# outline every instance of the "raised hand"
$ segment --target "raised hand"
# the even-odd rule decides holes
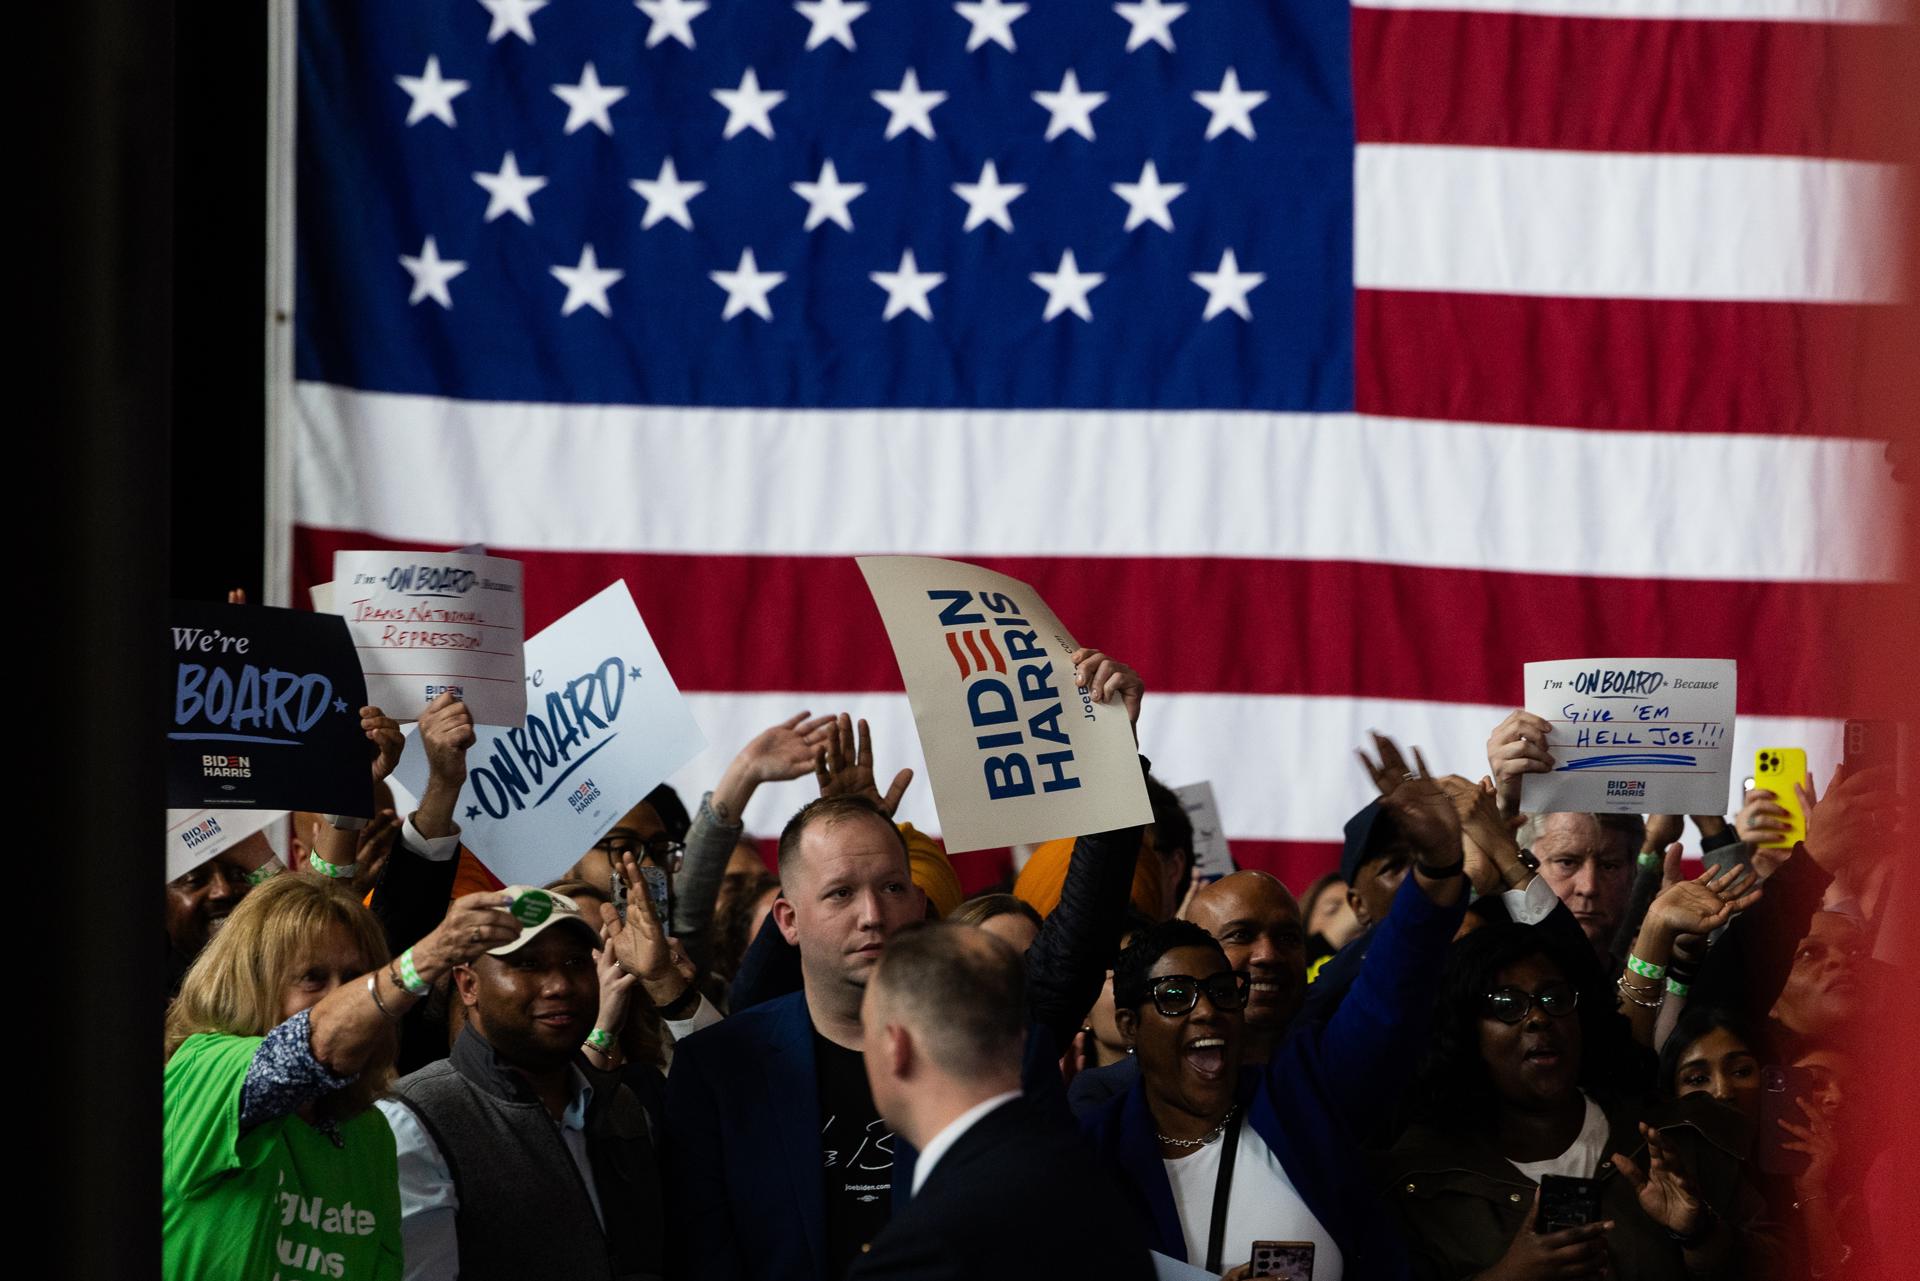
[[[1707,935],[1758,901],[1763,892],[1757,875],[1751,867],[1735,864],[1712,869],[1696,880],[1679,880],[1662,891],[1648,907],[1646,923],[1665,932],[1669,941],[1683,935]]]
[[[1107,702],[1116,697],[1121,699],[1131,725],[1136,725],[1144,693],[1144,685],[1137,671],[1093,648],[1081,647],[1071,654],[1075,685],[1086,690],[1095,703]]]
[[[1778,839],[1790,829],[1788,810],[1778,804],[1777,795],[1769,789],[1753,788],[1744,793],[1743,804],[1735,819],[1735,829],[1739,839],[1751,847],[1764,846]]]
[[[811,717],[805,710],[763,731],[741,749],[738,757],[757,782],[784,781],[799,778],[812,770],[834,734],[835,718],[831,716]]]
[[[354,873],[351,883],[352,891],[362,897],[378,883],[403,823],[395,810],[381,808],[366,826],[355,832]]]
[[[1793,1141],[1781,1143],[1781,1149],[1801,1153],[1810,1158],[1807,1167],[1794,1181],[1795,1200],[1809,1200],[1826,1193],[1839,1153],[1839,1142],[1831,1120],[1811,1105],[1807,1098],[1800,1097],[1797,1104],[1805,1123],[1801,1124],[1783,1117],[1778,1119],[1778,1125],[1791,1136]]]
[[[1501,811],[1509,816],[1518,813],[1521,793],[1521,781],[1526,773],[1550,773],[1555,763],[1547,745],[1552,726],[1546,720],[1532,713],[1516,709],[1508,714],[1493,731],[1487,742],[1487,757]]]
[[[379,783],[388,778],[400,760],[405,744],[404,737],[397,722],[388,716],[378,707],[369,706],[360,708],[360,722],[363,733],[377,750],[372,765],[372,782]]]
[[[1845,880],[1865,873],[1878,856],[1895,843],[1904,826],[1904,802],[1895,790],[1893,769],[1884,766],[1849,772],[1844,765],[1837,767],[1823,799],[1809,783],[1795,784],[1806,816],[1806,850],[1818,865],[1836,879]]]
[[[450,693],[442,693],[420,714],[418,731],[427,756],[431,777],[464,781],[466,776],[466,752],[478,741],[471,713],[467,705]]]
[[[512,941],[520,935],[522,926],[506,909],[512,905],[512,897],[500,891],[482,891],[454,900],[441,924],[414,947],[416,966],[423,975],[437,974],[456,966],[470,963],[486,951]]]
[[[628,897],[627,919],[623,922],[611,904],[601,904],[602,934],[617,965],[639,981],[649,999],[656,1007],[669,1006],[685,994],[694,975],[666,936],[642,877],[639,861],[630,850],[619,855],[618,870],[632,890]]]
[[[1684,815],[1648,815],[1646,819],[1646,831],[1643,840],[1643,852],[1659,851],[1669,844],[1680,841],[1684,833]]]
[[[855,744],[855,723],[848,713],[840,713],[833,726],[833,732],[815,765],[815,772],[821,796],[864,795],[891,818],[913,777],[912,769],[899,770],[884,796],[879,792],[874,771],[872,743],[868,724],[863,718],[857,722],[858,740]]]
[[[611,946],[609,930],[602,924],[602,947],[594,951],[600,1001],[595,1025],[617,1036],[624,1025],[633,988],[639,983],[639,979],[620,965]],[[610,905],[602,905],[605,910],[610,911]]]
[[[747,802],[762,783],[795,779],[815,769],[836,732],[833,716],[811,717],[803,711],[761,732],[738,752],[712,790],[710,803],[721,822],[733,825],[741,821]]]
[[[1610,1161],[1635,1189],[1640,1208],[1655,1223],[1682,1237],[1692,1237],[1702,1225],[1706,1214],[1705,1206],[1678,1161],[1673,1149],[1653,1127],[1643,1122],[1638,1126],[1647,1146],[1647,1165],[1644,1170],[1626,1154],[1613,1154]]]
[[[1410,769],[1396,744],[1389,737],[1373,731],[1372,739],[1380,761],[1375,762],[1362,750],[1355,753],[1379,793],[1381,804],[1393,815],[1400,828],[1415,849],[1418,864],[1427,868],[1451,868],[1462,860],[1461,823],[1455,804],[1438,780],[1434,778],[1417,746],[1414,750],[1417,771]]]

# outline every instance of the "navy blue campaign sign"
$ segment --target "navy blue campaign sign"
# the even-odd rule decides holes
[[[170,644],[174,663],[168,703],[168,806],[174,808],[268,808],[371,817],[373,810],[369,768],[372,750],[360,727],[359,709],[366,703],[364,677],[344,621],[337,616],[268,607],[174,601],[170,608]]]

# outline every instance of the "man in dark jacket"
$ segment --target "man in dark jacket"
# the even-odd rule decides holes
[[[525,928],[519,938],[455,972],[456,989],[469,1017],[450,1057],[402,1078],[380,1106],[394,1133],[400,1176],[403,1237],[408,1280],[460,1277],[465,1281],[555,1276],[597,1281],[637,1281],[663,1272],[663,1220],[658,1170],[647,1116],[638,1098],[613,1075],[585,1067],[578,1050],[593,1027],[600,999],[593,950],[600,937],[569,897],[529,887],[508,887]]]
[[[915,1154],[876,1109],[862,1062],[861,1001],[891,937],[925,915],[921,894],[911,880],[905,843],[877,798],[850,794],[813,801],[790,821],[780,840],[781,895],[773,914],[786,946],[798,949],[803,990],[755,1005],[677,1044],[664,1113],[673,1274],[701,1278],[837,1278],[876,1239],[911,1184]],[[1065,1113],[1057,1061],[1097,994],[1119,935],[1142,833],[1136,826],[1078,839],[1060,900],[1029,953],[1025,1088]],[[1124,700],[1130,721],[1137,715],[1141,685],[1131,670],[1089,650],[1074,683]]]
[[[1057,1110],[1041,1109],[1022,1095],[1022,1066],[1026,1037],[1025,979],[1020,958],[1008,944],[983,930],[931,923],[909,927],[894,938],[867,988],[863,1009],[864,1061],[874,1100],[893,1131],[920,1151],[906,1203],[854,1264],[848,1281],[1024,1276],[1144,1279],[1152,1275],[1144,1240],[1125,1214],[1123,1193],[1091,1158]]]

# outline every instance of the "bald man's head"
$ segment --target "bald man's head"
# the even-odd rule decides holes
[[[1249,1031],[1277,1032],[1293,1018],[1303,1002],[1306,984],[1305,932],[1300,907],[1292,894],[1279,880],[1264,872],[1243,869],[1206,885],[1194,894],[1186,916],[1206,930],[1220,943],[1234,969],[1246,970],[1251,980],[1245,1016]]]

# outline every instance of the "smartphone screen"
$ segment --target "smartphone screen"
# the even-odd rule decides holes
[[[1599,1183],[1596,1179],[1543,1175],[1540,1180],[1539,1210],[1535,1222],[1535,1232],[1542,1235],[1592,1223],[1600,1218],[1601,1212]]]
[[[1282,1278],[1286,1281],[1312,1281],[1315,1247],[1312,1242],[1266,1241],[1254,1241],[1252,1248],[1251,1265],[1248,1276]]]
[[[665,933],[671,935],[671,896],[669,875],[663,869],[643,864],[640,868],[641,876],[654,909],[655,915]]]

